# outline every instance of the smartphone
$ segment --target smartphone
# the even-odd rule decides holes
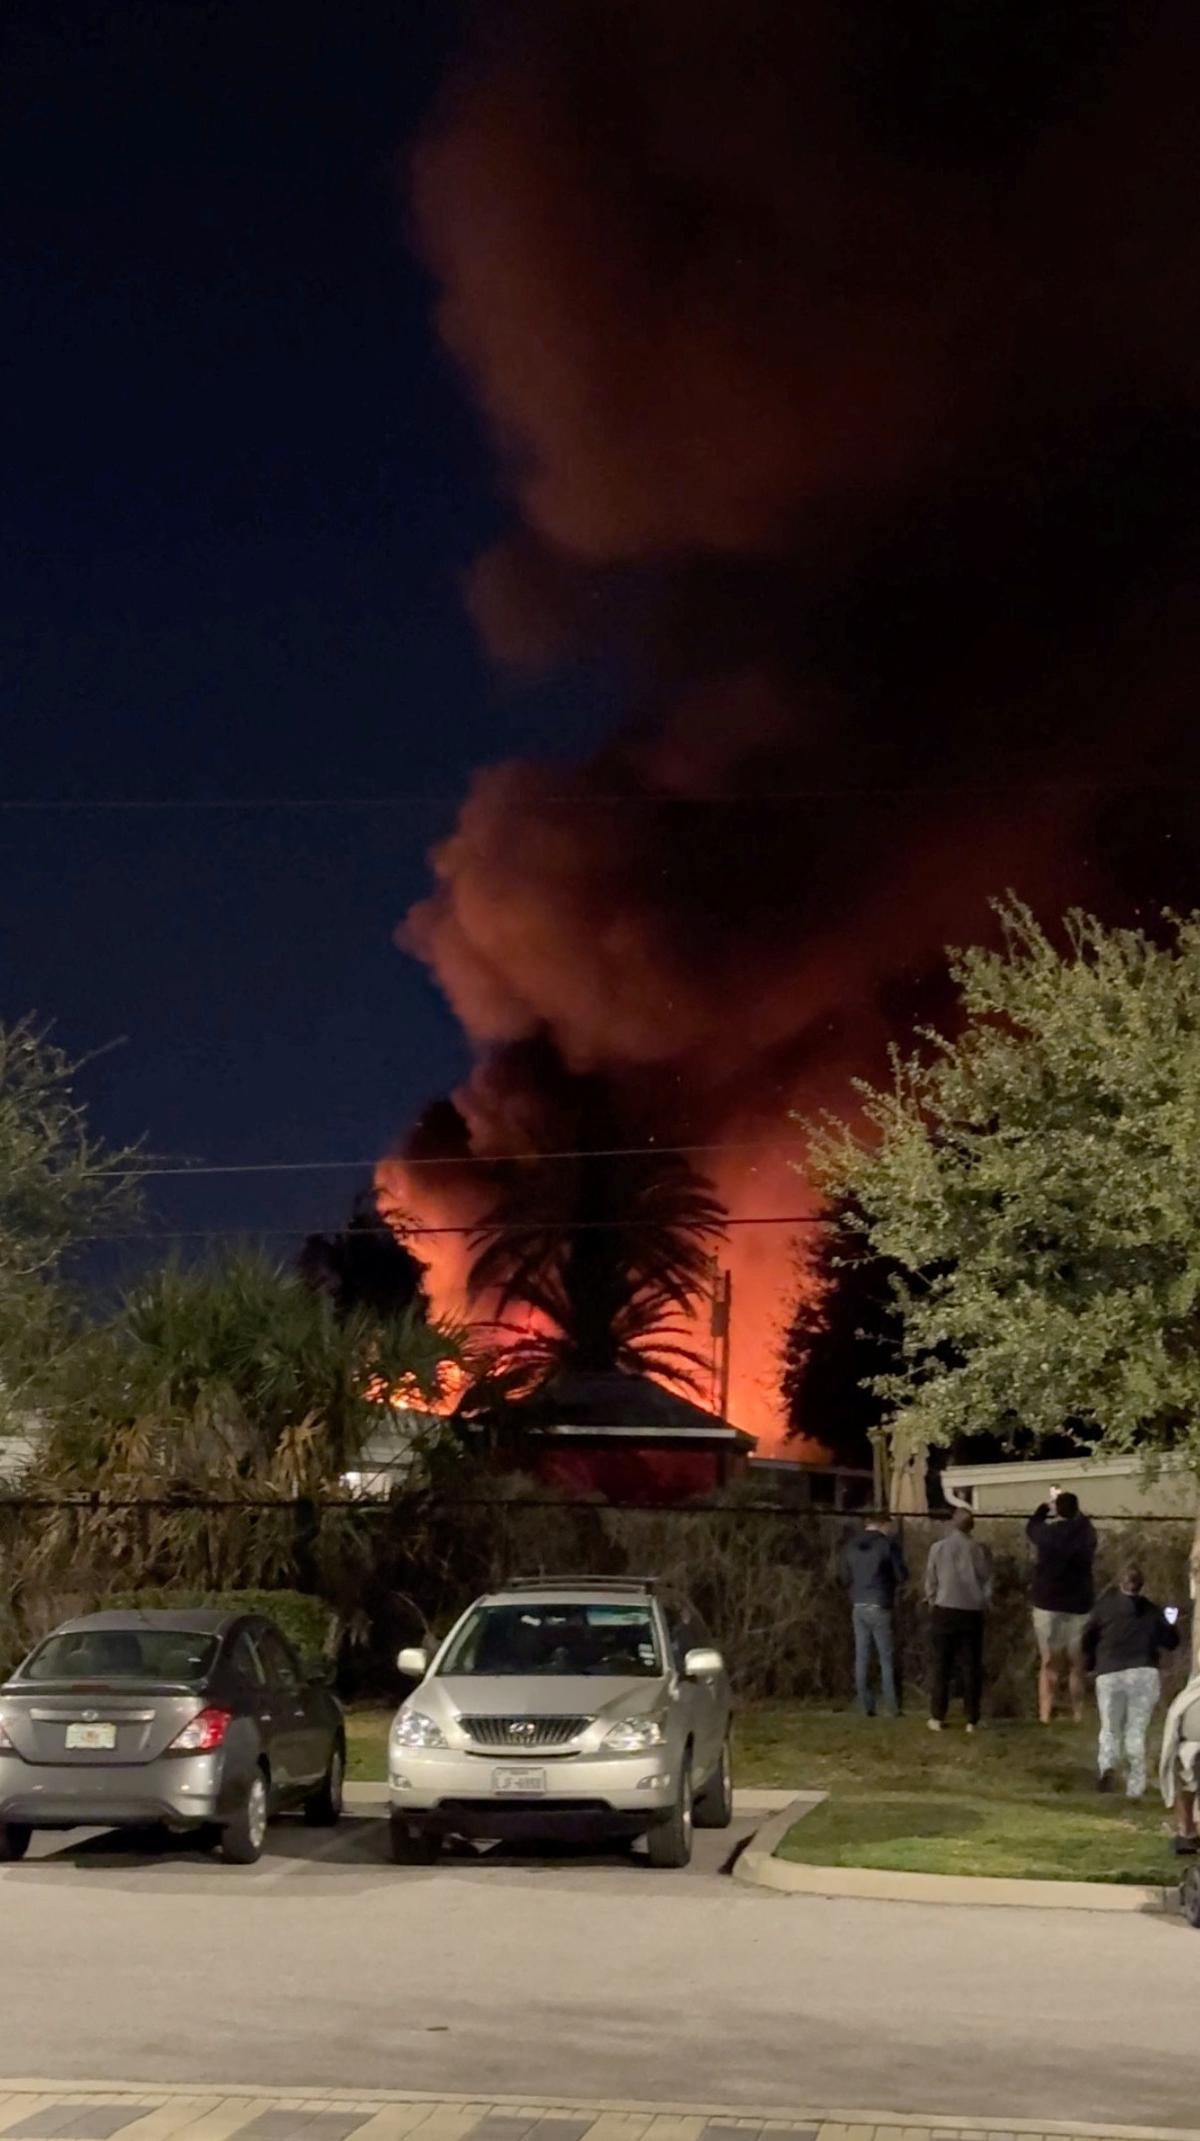
[[[1179,1608],[1174,1605],[1169,1605],[1164,1608],[1164,1617],[1168,1624],[1173,1626],[1177,1623],[1179,1616]]]

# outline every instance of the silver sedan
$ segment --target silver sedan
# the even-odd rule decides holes
[[[314,1823],[336,1823],[341,1811],[345,1750],[343,1717],[321,1668],[305,1670],[277,1628],[262,1617],[190,1609],[97,1614],[66,1623],[39,1645],[0,1691],[0,1861],[23,1858],[34,1830],[158,1826],[203,1832],[235,1863],[253,1863],[262,1852],[271,1813],[296,1806]]]

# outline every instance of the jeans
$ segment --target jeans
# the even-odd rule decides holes
[[[1152,1666],[1131,1668],[1097,1675],[1096,1690],[1100,1719],[1098,1770],[1102,1776],[1117,1769],[1123,1752],[1127,1774],[1127,1792],[1130,1797],[1141,1797],[1146,1788],[1146,1740],[1148,1728],[1162,1689],[1158,1669]]]
[[[869,1716],[875,1712],[875,1698],[869,1682],[872,1650],[878,1655],[883,1709],[895,1716],[898,1707],[895,1678],[893,1618],[892,1609],[879,1603],[855,1602],[852,1609],[855,1650],[855,1680],[857,1699],[862,1710]]]
[[[931,1664],[932,1668],[930,1714],[935,1721],[944,1722],[948,1709],[951,1681],[956,1667],[959,1673],[967,1722],[973,1725],[979,1722],[983,1677],[984,1616],[982,1611],[933,1606],[930,1617]]]

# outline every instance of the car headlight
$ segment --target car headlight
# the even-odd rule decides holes
[[[445,1748],[448,1743],[441,1729],[434,1719],[419,1711],[406,1710],[400,1713],[393,1726],[392,1737],[393,1745],[407,1749],[426,1749]]]
[[[653,1717],[636,1717],[617,1721],[605,1735],[605,1745],[619,1752],[640,1752],[664,1743],[665,1733],[662,1721]]]

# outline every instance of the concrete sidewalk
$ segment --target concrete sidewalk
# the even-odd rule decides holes
[[[925,2118],[874,2111],[796,2109],[755,2113],[739,2108],[571,2099],[434,2096],[400,2092],[285,2091],[136,2085],[57,2086],[49,2080],[0,2081],[0,2136],[5,2141],[193,2141],[377,2141],[1016,2141],[1016,2137],[1067,2137],[1067,2141],[1200,2141],[1197,2130],[1011,2121],[999,2128],[942,2117]]]

